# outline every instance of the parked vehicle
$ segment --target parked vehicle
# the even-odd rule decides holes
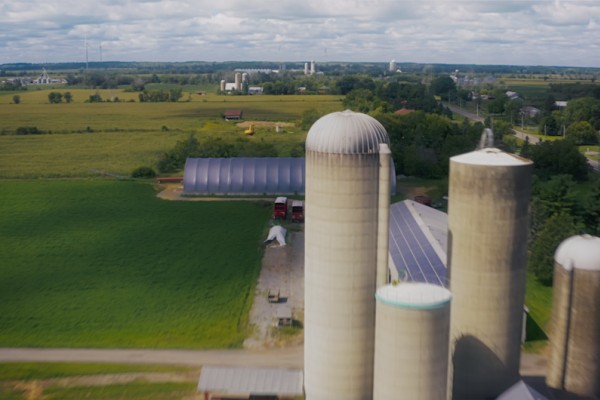
[[[287,204],[288,200],[287,197],[277,197],[274,204],[273,214],[273,218],[277,218],[286,219],[287,215],[287,208],[288,208]]]
[[[304,222],[304,208],[303,201],[299,200],[294,200],[292,203],[292,214],[291,218],[292,222]]]

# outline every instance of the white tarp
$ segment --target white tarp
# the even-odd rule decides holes
[[[281,246],[286,245],[285,236],[286,236],[287,230],[281,226],[277,225],[274,225],[270,230],[267,238],[264,243],[270,242],[276,239]]]

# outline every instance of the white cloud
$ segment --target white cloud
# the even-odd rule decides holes
[[[600,66],[597,39],[600,35],[600,3],[596,0],[404,0],[307,0],[303,1],[213,0],[144,0],[79,0],[11,2],[0,0],[0,63],[80,61],[84,59],[84,37],[88,39],[90,60],[97,60],[101,43],[105,60],[174,61],[273,60],[302,61],[312,59],[327,61],[386,61],[393,58],[399,61],[438,63],[549,64]]]

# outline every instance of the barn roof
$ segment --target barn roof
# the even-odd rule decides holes
[[[184,194],[193,195],[209,195],[213,194],[234,195],[270,195],[305,194],[305,158],[264,157],[266,158],[187,158],[184,173]],[[396,186],[396,177],[392,159],[392,166],[390,173],[391,192],[395,194]]]
[[[259,368],[237,367],[213,366],[203,366],[198,385],[198,391],[205,392],[217,392],[223,394],[240,395],[244,394],[289,396],[290,397],[301,396],[303,393],[303,375],[301,370],[286,369],[278,368]]]

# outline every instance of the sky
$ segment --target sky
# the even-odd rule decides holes
[[[584,66],[600,68],[600,0],[267,0],[0,0],[0,63],[30,62],[34,63],[83,62],[88,61],[247,61],[302,62],[306,61],[387,62],[393,59],[399,62],[477,64]]]

